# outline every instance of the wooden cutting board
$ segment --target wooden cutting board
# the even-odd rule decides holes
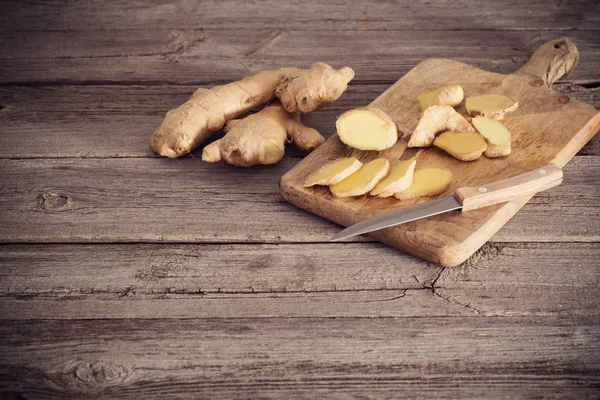
[[[519,108],[505,117],[503,122],[512,133],[512,154],[504,158],[489,159],[483,156],[474,162],[461,162],[435,148],[429,148],[419,156],[416,167],[439,166],[449,168],[454,174],[454,180],[446,192],[432,198],[404,201],[388,198],[363,197],[335,199],[326,187],[303,188],[303,183],[308,175],[329,161],[342,157],[355,156],[363,163],[384,155],[392,162],[415,155],[415,149],[404,150],[404,141],[382,152],[354,150],[344,145],[335,134],[281,178],[280,186],[283,197],[294,205],[344,226],[348,226],[375,216],[425,201],[451,195],[457,187],[485,184],[526,172],[551,162],[562,167],[587,143],[600,128],[600,114],[594,107],[555,92],[550,87],[552,83],[575,68],[578,55],[576,46],[566,38],[559,38],[548,42],[538,48],[526,65],[509,75],[488,72],[457,61],[445,59],[429,59],[420,63],[370,104],[388,113],[395,121],[404,137],[410,135],[416,126],[421,113],[416,97],[419,92],[454,83],[462,86],[466,96],[494,93],[504,94],[519,100]],[[532,196],[527,196],[510,202],[464,213],[455,211],[385,229],[368,234],[373,238],[424,259],[446,266],[454,266],[464,261],[494,235]],[[467,116],[464,104],[457,110]]]

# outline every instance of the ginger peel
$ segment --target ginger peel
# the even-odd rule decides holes
[[[279,102],[273,102],[258,112],[240,120],[233,120],[225,127],[226,135],[222,138],[206,146],[203,150],[202,159],[207,162],[217,162],[222,159],[235,166],[247,167],[259,164],[263,165],[277,163],[283,158],[285,150],[285,143],[288,137],[299,147],[306,151],[310,151],[326,140],[314,129],[305,126],[300,122],[298,113],[291,114],[287,112]]]
[[[408,147],[429,147],[433,142],[437,133],[444,131],[474,132],[474,129],[466,119],[450,106],[433,105],[427,108],[424,112],[409,140]]]
[[[324,106],[337,99],[346,90],[348,82],[355,76],[353,70],[347,67],[336,70],[324,63],[317,62],[308,69],[288,68],[261,72],[238,81],[209,89],[199,89],[181,106],[168,112],[163,121],[150,140],[150,145],[155,152],[168,157],[178,157],[188,153],[207,140],[223,127],[225,123],[246,113],[258,106],[267,103],[276,97],[280,99],[284,108],[289,112],[310,112]]]
[[[429,91],[422,92],[417,95],[417,99],[419,102],[423,111],[433,105],[447,105],[453,107],[458,106],[463,100],[464,96],[464,92],[461,86],[453,84],[454,85],[446,85],[436,89]]]

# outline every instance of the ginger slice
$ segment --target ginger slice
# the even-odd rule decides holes
[[[416,159],[408,159],[390,167],[390,172],[387,177],[380,181],[370,193],[371,196],[390,197],[395,193],[403,190],[407,188],[412,184],[414,171],[416,164]]]
[[[480,158],[483,152],[488,148],[485,140],[479,133],[473,132],[449,132],[451,131],[443,133],[436,138],[434,142],[434,146],[438,147],[454,157],[462,161],[471,161]]]
[[[499,120],[503,119],[505,113],[513,111],[518,108],[518,102],[510,97],[497,94],[486,94],[484,95],[467,97],[465,105],[469,114],[473,116],[483,116],[494,119]]]
[[[453,107],[458,106],[463,100],[464,96],[464,92],[461,86],[453,84],[454,85],[446,85],[436,89],[429,91],[422,92],[417,95],[417,99],[419,102],[423,111],[433,105],[447,105]]]
[[[487,142],[488,146],[484,153],[484,155],[490,158],[506,156],[511,153],[511,135],[507,128],[499,121],[482,116],[473,118],[472,123],[479,133],[484,137]]]
[[[346,112],[339,116],[336,122],[337,132],[342,142],[351,147],[362,150],[375,150],[380,151],[391,147],[398,141],[398,130],[394,121],[386,114],[381,110],[370,108],[358,108]]]
[[[450,106],[433,105],[427,108],[424,112],[409,140],[408,147],[429,147],[433,142],[437,133],[444,131],[474,132],[473,128],[466,119]]]
[[[357,171],[340,182],[330,186],[330,190],[335,197],[344,197],[359,196],[367,193],[373,189],[377,183],[387,175],[390,169],[390,164],[388,160],[384,158],[378,158],[364,165]]]
[[[395,193],[394,197],[400,200],[408,200],[426,196],[433,196],[444,192],[449,186],[453,179],[453,175],[451,171],[445,168],[436,167],[420,168],[414,172],[412,185],[402,191]]]
[[[349,157],[336,160],[323,166],[309,176],[306,180],[304,186],[309,187],[316,185],[332,185],[340,182],[355,172],[362,167],[363,163],[354,157]]]

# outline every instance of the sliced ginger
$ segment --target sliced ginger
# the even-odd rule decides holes
[[[488,145],[484,153],[484,155],[490,158],[505,156],[511,154],[511,135],[507,128],[499,121],[489,118],[480,116],[472,119],[472,123],[477,130],[485,139]]]
[[[469,114],[473,116],[483,116],[494,119],[499,120],[503,119],[504,115],[508,112],[515,111],[518,107],[518,102],[510,97],[497,94],[486,94],[484,95],[468,97],[465,104]]]
[[[412,185],[402,191],[395,193],[393,196],[400,200],[408,200],[420,197],[437,195],[445,191],[449,186],[453,179],[453,175],[451,171],[447,169],[438,167],[419,168],[414,172]]]
[[[365,164],[357,171],[338,183],[330,186],[330,190],[335,197],[344,197],[359,196],[367,193],[373,189],[388,173],[390,169],[390,164],[388,160],[384,158],[379,158]]]
[[[463,100],[464,96],[464,92],[461,86],[453,84],[454,85],[446,85],[436,89],[419,93],[417,97],[423,111],[433,105],[447,105],[453,107],[458,106]]]
[[[395,122],[386,114],[381,110],[369,108],[357,108],[344,113],[337,119],[336,124],[337,132],[342,142],[351,147],[362,150],[375,150],[380,151],[391,147],[398,141],[398,131]]]
[[[340,182],[361,168],[363,163],[354,157],[349,157],[336,160],[321,167],[307,178],[304,185],[306,187],[310,187],[316,185],[333,185]]]
[[[408,147],[429,147],[433,142],[437,133],[445,131],[474,132],[473,128],[466,119],[450,106],[434,105],[427,108],[424,112],[415,130],[409,140]]]
[[[390,197],[395,193],[403,190],[409,187],[413,181],[413,175],[416,164],[416,159],[409,159],[401,162],[392,166],[391,166],[389,174],[382,180],[378,183],[370,193],[371,196]]]
[[[434,142],[434,146],[438,147],[454,157],[462,161],[472,161],[480,158],[483,153],[487,148],[486,140],[478,133],[474,132],[453,132],[449,131],[443,133],[436,138]]]

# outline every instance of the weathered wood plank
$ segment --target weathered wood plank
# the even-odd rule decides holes
[[[356,70],[355,82],[394,82],[420,62],[428,58],[452,58],[493,72],[510,73],[525,63],[537,47],[547,41],[564,35],[563,31],[548,30],[532,31],[454,31],[442,34],[438,31],[392,31],[386,32],[354,31],[283,31],[268,29],[247,31],[185,30],[172,30],[156,28],[147,30],[77,31],[43,31],[9,32],[0,36],[0,70],[9,72],[0,76],[0,84],[26,83],[30,84],[99,83],[169,83],[207,85],[235,80],[254,72],[286,66],[307,66],[316,61],[323,61],[336,66],[349,65]],[[584,82],[600,82],[600,72],[597,67],[600,62],[596,31],[571,31],[568,35],[579,48],[581,55],[577,68],[567,81]]]
[[[164,85],[148,86],[66,86],[0,86],[0,104],[3,108],[0,112],[0,158],[54,157],[159,157],[151,151],[148,144],[149,138],[161,121],[166,111],[184,102],[197,87]],[[337,101],[323,109],[302,117],[303,121],[328,136],[333,132],[337,116],[346,110],[368,104],[390,86],[386,84],[357,84],[350,86],[345,94]],[[573,84],[563,83],[554,86],[557,91],[600,108],[600,88],[586,88]],[[600,154],[600,136],[596,136],[583,150],[581,154]],[[301,151],[295,150],[295,146],[289,146],[289,154],[304,156]]]
[[[215,320],[136,320],[54,321],[5,321],[0,326],[0,389],[4,398],[80,398],[84,397],[139,398],[159,397],[164,398],[383,398],[430,398],[544,398],[550,393],[554,396],[583,399],[597,397],[600,383],[599,318],[500,317],[494,318],[463,317],[454,318],[360,319],[265,319]]]
[[[169,159],[58,159],[0,160],[0,210],[0,242],[6,242],[202,242],[267,242],[271,243],[294,242],[320,242],[329,240],[339,229],[336,225],[297,209],[283,200],[278,192],[278,179],[298,160],[288,157],[276,165],[242,170],[224,164],[207,164],[197,158]],[[565,167],[565,180],[561,186],[539,194],[494,237],[494,241],[579,241],[594,242],[600,240],[600,227],[598,210],[600,191],[600,158],[593,156],[579,156]]]
[[[0,287],[3,293],[15,297],[31,295],[48,296],[55,299],[65,297],[77,298],[78,294],[96,296],[105,300],[127,292],[132,296],[160,297],[166,295],[247,293],[343,292],[355,290],[390,290],[419,289],[430,286],[441,271],[441,267],[431,265],[382,244],[361,243],[302,245],[301,244],[195,245],[159,244],[97,245],[0,245]],[[361,254],[361,262],[347,254]]]
[[[383,245],[364,244],[265,245],[0,245],[0,316],[5,319],[189,318],[282,317],[383,317],[493,315],[525,316],[530,315],[599,315],[600,305],[597,290],[600,281],[599,244],[569,243],[558,246],[554,243],[495,243],[486,245],[461,267],[443,270]],[[360,254],[362,262],[347,254]]]
[[[27,30],[111,30],[126,27],[151,30],[156,28],[189,29],[225,29],[246,30],[261,29],[267,26],[274,29],[317,30],[435,30],[526,30],[552,27],[557,30],[589,29],[598,30],[600,20],[597,2],[584,0],[564,2],[549,2],[540,0],[524,2],[513,0],[478,1],[476,8],[471,1],[463,0],[453,1],[451,5],[445,2],[408,3],[393,1],[372,1],[359,3],[347,1],[323,1],[284,2],[276,0],[256,2],[243,2],[232,0],[217,0],[197,2],[183,1],[112,1],[109,7],[99,2],[83,1],[67,4],[59,2],[41,2],[29,0],[4,4],[0,22],[0,29],[8,31]]]

